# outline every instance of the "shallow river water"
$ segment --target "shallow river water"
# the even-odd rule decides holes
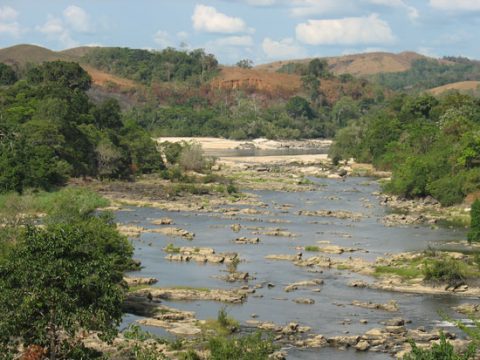
[[[271,261],[264,258],[270,254],[296,254],[298,246],[316,245],[318,241],[329,241],[334,245],[358,248],[368,251],[332,256],[345,256],[364,257],[372,260],[387,253],[426,249],[427,245],[437,246],[443,242],[464,239],[466,233],[462,230],[445,228],[433,229],[429,226],[385,227],[380,220],[389,210],[379,204],[375,192],[380,191],[377,182],[366,178],[349,178],[345,181],[311,178],[320,185],[316,191],[292,193],[265,191],[255,192],[261,201],[269,206],[258,209],[270,211],[269,215],[242,215],[242,221],[221,219],[217,213],[168,212],[150,208],[131,208],[117,213],[117,220],[122,223],[133,224],[149,228],[153,219],[170,216],[175,222],[175,226],[194,232],[196,236],[192,242],[179,238],[170,238],[161,234],[145,233],[138,239],[133,240],[135,247],[135,257],[141,260],[144,269],[131,275],[158,278],[157,287],[184,286],[216,288],[240,287],[240,283],[228,283],[215,277],[226,273],[224,265],[170,262],[165,259],[166,253],[161,249],[170,243],[179,246],[212,247],[217,252],[238,252],[242,261],[238,267],[238,271],[247,271],[256,278],[249,284],[272,283],[276,287],[258,289],[244,304],[227,306],[228,313],[243,323],[256,313],[259,321],[271,321],[280,325],[295,322],[312,327],[312,333],[326,335],[343,335],[347,330],[352,334],[361,334],[372,328],[381,326],[379,322],[399,316],[412,321],[408,326],[414,327],[422,325],[428,328],[437,326],[440,320],[439,311],[449,312],[449,308],[469,300],[448,296],[416,295],[347,287],[347,283],[353,279],[363,279],[361,275],[339,270],[325,270],[321,273],[308,272],[308,268],[298,267],[287,261]],[[389,359],[387,354],[345,352],[329,348],[320,350],[309,350],[289,349],[289,358],[296,359]],[[239,236],[256,237],[247,227],[280,227],[296,234],[293,238],[275,237],[259,235],[261,242],[257,245],[237,245],[231,241]],[[213,302],[164,302],[180,309],[195,311],[199,319],[216,318],[218,310],[225,304]],[[317,210],[321,209],[360,212],[366,216],[359,221],[303,216],[296,215],[299,210]],[[392,299],[397,300],[400,310],[397,314],[349,306],[353,300],[370,301],[377,303],[385,303]],[[305,288],[287,294],[283,289],[287,284],[298,281],[318,278],[325,279],[319,293]],[[292,299],[306,297],[316,300],[313,305],[295,304]],[[239,222],[243,227],[239,233],[234,233],[229,226]],[[280,219],[289,222],[278,224],[267,223],[267,219]],[[133,315],[126,315],[124,325],[136,319]],[[165,336],[162,330],[149,328],[149,330]],[[351,319],[351,325],[341,325],[344,319]],[[368,325],[360,324],[359,319],[368,319]],[[290,204],[290,208],[279,208],[280,204]],[[318,254],[304,252],[305,257]]]

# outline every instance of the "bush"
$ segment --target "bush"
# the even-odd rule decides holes
[[[224,337],[214,337],[209,340],[208,348],[211,353],[211,360],[223,360],[227,359],[234,360],[264,360],[268,359],[269,355],[274,352],[276,349],[271,338],[264,339],[262,333],[258,332],[253,334],[247,335],[240,337],[234,337],[230,338]]]
[[[465,195],[463,189],[465,178],[462,173],[461,176],[449,176],[443,177],[429,184],[427,188],[431,195],[436,199],[444,206],[450,206],[460,202],[464,199]]]
[[[457,286],[464,283],[466,278],[465,271],[463,267],[461,262],[453,259],[448,258],[439,259],[425,260],[424,265],[424,280],[436,282],[441,283],[446,283],[450,286]]]
[[[469,347],[466,352],[462,354],[455,352],[454,348],[446,339],[445,335],[441,332],[439,344],[434,343],[430,349],[422,349],[417,347],[414,341],[409,341],[412,347],[412,351],[408,354],[403,357],[403,360],[466,360],[475,359],[475,348],[472,346]]]
[[[471,213],[470,211],[471,218],[471,222],[470,229],[468,233],[468,241],[469,243],[473,242],[477,242],[480,241],[480,200],[476,199],[478,200],[475,200],[471,207]]]
[[[178,160],[180,167],[185,171],[189,171],[204,172],[202,171],[212,168],[213,164],[210,160],[205,157],[201,145],[196,143],[186,144],[183,149]]]

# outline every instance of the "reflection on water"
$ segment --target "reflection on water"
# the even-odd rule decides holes
[[[455,316],[449,309],[469,300],[448,296],[405,294],[348,287],[347,283],[354,279],[366,279],[363,276],[345,271],[322,269],[318,274],[296,266],[289,262],[265,260],[265,256],[271,254],[296,254],[298,246],[314,245],[319,241],[329,241],[333,245],[361,248],[362,252],[340,255],[344,257],[362,257],[372,260],[387,253],[425,249],[428,245],[437,246],[446,242],[465,238],[464,230],[441,228],[435,230],[427,226],[385,227],[380,220],[389,211],[381,206],[373,193],[379,190],[377,182],[363,178],[348,178],[345,182],[325,179],[311,179],[323,185],[316,191],[293,193],[266,191],[255,192],[267,206],[268,215],[242,215],[242,221],[223,219],[216,213],[167,212],[149,208],[136,208],[132,211],[117,212],[118,221],[152,228],[151,220],[166,216],[172,218],[177,226],[197,234],[192,243],[182,239],[172,239],[160,234],[146,233],[134,241],[136,257],[140,259],[144,267],[136,276],[156,277],[159,281],[155,286],[185,286],[219,288],[229,288],[241,286],[219,280],[217,276],[225,273],[225,266],[208,264],[170,262],[164,259],[165,254],[162,249],[169,243],[179,246],[213,247],[217,252],[238,252],[244,261],[238,267],[238,271],[247,271],[257,279],[250,284],[273,283],[275,287],[258,289],[243,305],[232,305],[227,308],[230,314],[242,322],[251,318],[254,312],[260,321],[272,321],[281,325],[292,321],[312,327],[314,333],[326,335],[342,335],[346,330],[353,334],[359,334],[380,325],[382,321],[399,316],[412,321],[411,327],[423,325],[428,328],[440,324],[439,310]],[[282,227],[298,236],[291,238],[261,236],[261,243],[257,245],[236,245],[231,241],[240,236],[253,237],[252,230],[246,227]],[[200,319],[215,318],[222,304],[211,302],[165,302],[165,304],[182,309],[195,311]],[[360,212],[366,216],[357,222],[346,219],[318,218],[296,215],[299,210],[317,210],[321,209]],[[320,356],[330,359],[362,358],[356,353],[324,349],[319,352],[292,350],[289,354],[296,359],[314,359]],[[392,299],[396,300],[400,308],[398,314],[350,306],[353,300],[385,303]],[[304,289],[287,293],[283,289],[288,283],[319,278],[325,279],[320,292]],[[306,297],[316,300],[314,305],[298,305],[291,300],[300,297]],[[240,222],[243,227],[239,233],[234,233],[229,226]],[[386,355],[368,354],[365,359],[385,359]],[[265,222],[274,219],[282,220],[286,223],[274,224]],[[351,319],[351,325],[342,325],[344,319]],[[290,204],[289,210],[282,209],[281,204]],[[368,319],[368,325],[361,324],[359,319]],[[152,329],[164,336],[164,330]],[[133,321],[134,317],[128,316],[126,322]]]

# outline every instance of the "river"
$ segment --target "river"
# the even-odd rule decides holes
[[[152,208],[128,208],[116,214],[118,222],[151,228],[151,220],[163,217],[172,218],[177,226],[195,233],[197,237],[191,242],[179,238],[175,239],[159,234],[143,233],[140,238],[134,240],[135,257],[141,260],[144,269],[131,275],[135,276],[154,277],[160,281],[154,286],[187,286],[207,288],[222,288],[239,287],[239,283],[228,283],[215,277],[226,273],[224,265],[170,262],[165,259],[166,253],[161,249],[170,243],[179,246],[212,247],[218,252],[237,252],[242,260],[238,267],[238,271],[247,271],[256,278],[250,284],[267,283],[275,284],[274,288],[262,287],[242,305],[229,305],[226,310],[243,324],[255,313],[260,321],[271,321],[280,325],[295,322],[312,327],[314,333],[327,335],[361,334],[371,328],[378,327],[380,322],[399,316],[412,321],[407,327],[424,326],[428,329],[439,325],[441,318],[438,312],[444,311],[454,316],[450,311],[450,307],[469,301],[458,297],[448,296],[415,295],[355,288],[346,285],[353,279],[362,279],[362,276],[348,271],[325,270],[321,273],[314,273],[285,261],[271,261],[264,258],[270,254],[296,254],[298,246],[316,245],[318,241],[329,241],[333,245],[363,249],[353,254],[332,255],[363,257],[371,260],[389,253],[426,249],[429,245],[434,247],[448,241],[465,239],[465,230],[441,227],[436,229],[427,226],[385,227],[380,220],[390,210],[380,205],[375,195],[379,190],[378,182],[368,178],[352,177],[344,181],[314,178],[309,179],[320,185],[316,191],[302,192],[287,192],[259,191],[255,193],[266,206],[258,209],[270,211],[268,215],[242,215],[241,221],[218,218],[218,213],[167,212]],[[360,353],[327,348],[319,350],[309,350],[289,349],[289,359],[316,359],[322,356],[329,359],[389,359],[388,354]],[[260,235],[261,241],[258,245],[236,245],[231,241],[239,236],[252,237],[252,231],[245,227],[280,227],[294,233],[297,237],[273,237]],[[195,311],[199,319],[216,318],[218,310],[224,306],[218,302],[164,302],[179,309]],[[301,210],[321,210],[345,210],[365,214],[361,220],[322,218],[301,216],[296,213]],[[371,301],[378,303],[385,303],[393,299],[397,301],[400,309],[398,314],[350,306],[352,300]],[[288,293],[282,289],[291,282],[320,278],[324,280],[319,292],[313,292],[311,288]],[[291,300],[299,297],[315,299],[314,305],[298,305]],[[241,223],[242,230],[235,234],[230,227],[234,223]],[[126,315],[124,325],[136,319],[133,315]],[[149,330],[165,336],[165,331],[149,327]],[[279,219],[286,223],[273,224],[264,221]],[[367,319],[369,324],[361,324],[359,319]],[[278,205],[289,204],[288,208]]]

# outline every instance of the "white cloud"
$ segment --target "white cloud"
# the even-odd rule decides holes
[[[407,14],[410,20],[415,21],[420,15],[418,9],[412,6],[408,5],[405,1],[401,0],[369,0],[370,3],[374,5],[379,5],[396,8],[403,9],[407,12]]]
[[[203,5],[197,5],[192,16],[193,25],[195,30],[213,33],[237,33],[249,31],[245,22],[241,18],[228,16],[228,15],[218,12],[214,7]]]
[[[292,0],[291,3],[292,7],[290,13],[294,16],[302,17],[317,14],[323,14],[342,11],[341,12],[349,11],[347,10],[354,8],[354,3],[350,0]]]
[[[78,46],[78,43],[72,39],[69,29],[66,27],[64,22],[60,18],[49,16],[46,22],[42,26],[38,26],[36,29],[47,36],[47,38],[58,41],[66,48]]]
[[[181,31],[176,34],[177,38],[178,38],[183,41],[187,40],[189,37],[190,36],[188,32],[184,31]]]
[[[156,32],[154,36],[154,42],[162,48],[166,48],[167,47],[172,46],[171,38],[168,32],[160,30]]]
[[[267,6],[274,5],[276,2],[276,0],[246,0],[249,5],[260,6]]]
[[[252,37],[248,35],[244,35],[246,36],[231,36],[222,38],[209,42],[210,47],[249,47],[253,46],[254,43]]]
[[[279,41],[272,40],[272,39],[267,37],[263,41],[262,48],[267,57],[272,59],[289,58],[294,58],[305,57],[306,53],[305,49],[300,46],[296,44],[292,38],[286,38]]]
[[[16,21],[19,15],[17,11],[13,8],[9,6],[0,6],[0,34],[6,34],[14,37],[18,37],[23,31],[19,23]]]
[[[9,6],[2,6],[4,7],[0,7],[0,21],[12,21],[16,20],[18,16],[18,12],[13,8]]]
[[[367,44],[386,44],[394,41],[394,37],[391,29],[388,23],[380,19],[377,14],[373,14],[367,17],[350,17],[338,19],[318,20],[309,20],[305,23],[298,24],[296,28],[296,35],[298,40],[309,45],[327,45],[340,44],[344,45]]]
[[[454,11],[480,11],[480,0],[430,0],[430,6],[437,9],[441,10]]]
[[[92,31],[93,27],[90,22],[89,16],[86,11],[79,7],[74,5],[70,5],[63,11],[63,15],[66,23],[75,31],[87,33]]]

